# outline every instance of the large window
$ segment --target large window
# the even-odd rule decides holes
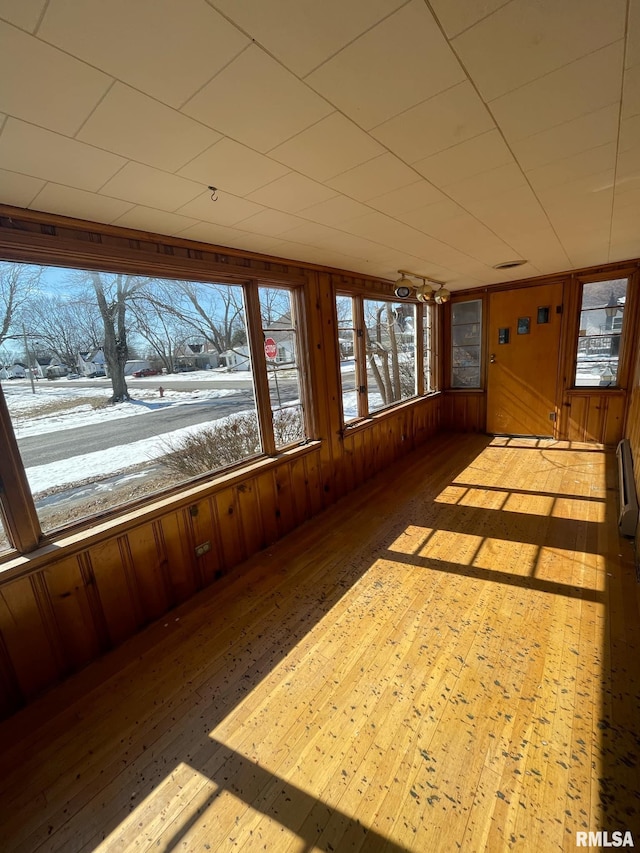
[[[481,355],[482,333],[482,300],[477,300],[453,303],[451,307],[451,363],[452,367],[451,384],[452,388],[481,388]]]
[[[618,385],[619,358],[621,338],[623,330],[628,279],[624,278],[606,281],[590,282],[583,283],[577,346],[576,368],[574,380],[575,386],[588,387],[609,387]]]
[[[367,416],[411,397],[434,390],[433,343],[432,306],[418,306],[411,303],[339,294],[336,300],[344,421],[348,422]]]
[[[283,287],[168,280],[152,277],[1,263],[0,268],[6,331],[0,343],[0,380],[42,530],[46,532],[254,457],[306,440],[296,323],[296,292]]]

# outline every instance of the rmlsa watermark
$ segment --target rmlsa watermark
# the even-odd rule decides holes
[[[616,830],[611,832],[605,831],[590,832],[576,831],[576,847],[590,847],[600,849],[610,847],[626,847],[635,848],[632,832],[628,830],[624,831],[620,831]]]

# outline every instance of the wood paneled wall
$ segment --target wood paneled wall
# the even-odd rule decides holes
[[[335,331],[334,286],[391,296],[391,285],[310,267],[297,266],[197,244],[106,228],[88,232],[82,223],[21,212],[8,217],[0,210],[0,249],[6,257],[67,265],[117,267],[124,257],[127,268],[156,273],[162,270],[205,279],[217,274],[224,280],[260,279],[301,285],[305,292],[304,330],[308,341],[309,390],[312,403],[313,441],[273,459],[266,459],[150,503],[127,514],[69,534],[46,547],[5,564],[0,571],[0,716],[5,716],[58,681],[114,647],[150,623],[169,613],[175,606],[318,513],[437,432],[440,428],[441,394],[410,402],[343,431],[340,411],[339,358]],[[208,542],[211,549],[197,558],[195,546]]]

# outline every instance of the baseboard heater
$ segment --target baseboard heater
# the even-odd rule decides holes
[[[624,438],[618,444],[616,453],[618,462],[619,484],[619,530],[622,535],[635,537],[638,520],[638,503],[633,470],[633,462],[629,440]]]

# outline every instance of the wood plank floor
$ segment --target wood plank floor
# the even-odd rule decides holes
[[[412,455],[111,654],[92,665],[1,726],[3,764],[0,776],[0,848],[4,851],[305,851],[528,851],[575,850],[577,831],[630,830],[640,846],[640,608],[630,544],[617,535],[615,457],[592,446],[537,440],[449,436]]]

